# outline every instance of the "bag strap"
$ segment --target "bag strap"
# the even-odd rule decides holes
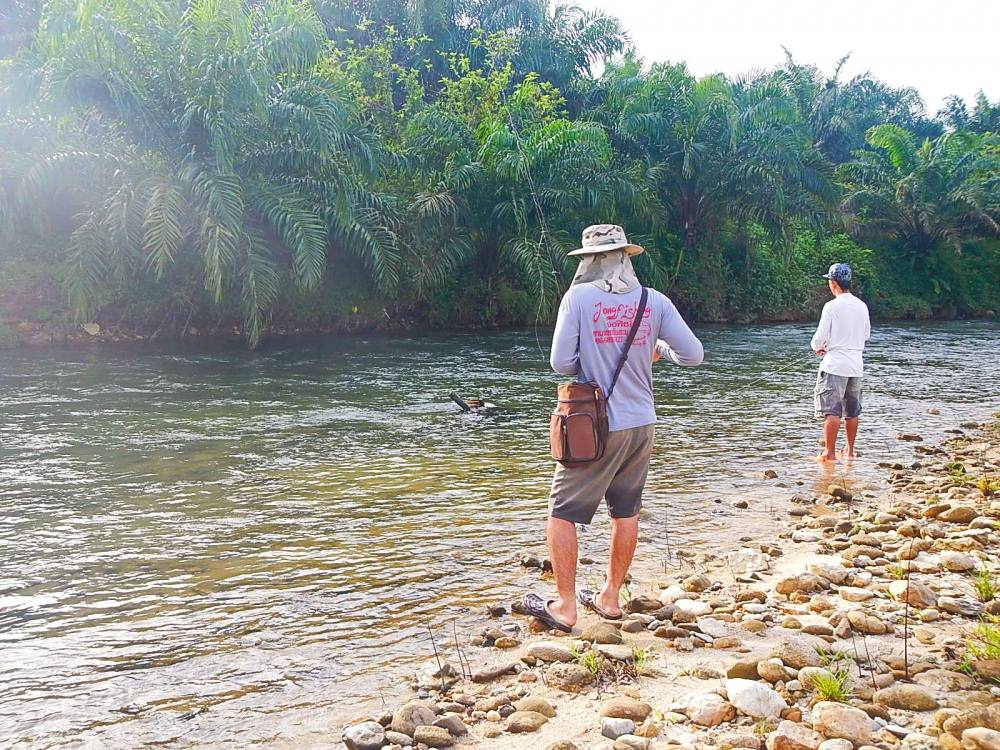
[[[626,361],[639,327],[643,318],[648,298],[648,288],[642,287],[640,298],[633,321],[620,358],[609,388],[607,399],[610,400],[620,374]]]

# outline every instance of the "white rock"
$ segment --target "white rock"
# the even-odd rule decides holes
[[[734,575],[745,575],[755,572],[764,572],[770,569],[770,557],[756,549],[742,548],[727,555],[727,563],[729,567]]]
[[[679,599],[672,603],[679,609],[687,614],[695,617],[699,617],[710,614],[712,610],[711,606],[705,602],[689,599]]]
[[[774,690],[762,682],[742,679],[727,679],[725,683],[727,694],[730,702],[743,714],[756,718],[778,717],[787,706],[785,700]]]
[[[709,617],[698,619],[697,624],[700,631],[714,638],[720,638],[729,635],[729,629],[726,624],[719,620]]]

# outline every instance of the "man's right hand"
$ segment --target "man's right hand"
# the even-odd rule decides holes
[[[821,349],[815,350],[816,355],[819,356],[824,356],[827,352],[825,348]]]

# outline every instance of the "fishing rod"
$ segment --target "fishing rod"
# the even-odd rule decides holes
[[[747,384],[743,386],[736,391],[738,393],[750,388],[768,381],[772,375],[783,373],[793,369],[799,367],[807,361],[815,359],[817,355],[813,351],[807,354],[795,356],[792,361],[788,362],[783,366],[773,370],[766,376],[759,377]]]

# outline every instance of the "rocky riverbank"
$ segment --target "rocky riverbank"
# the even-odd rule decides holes
[[[697,748],[791,750],[1000,750],[1000,463],[1000,420],[965,430],[939,447],[917,445],[914,463],[889,465],[889,490],[854,494],[848,487],[831,485],[826,493],[792,496],[786,523],[777,523],[773,539],[748,540],[741,549],[687,559],[688,568],[672,576],[637,563],[623,622],[607,623],[586,612],[571,636],[536,632],[537,623],[511,613],[505,604],[489,608],[490,622],[470,644],[440,652],[414,676],[415,700],[378,715],[358,718],[343,729],[343,743],[351,750],[463,747],[540,750],[693,750]],[[542,561],[526,556],[523,562],[544,575]]]

